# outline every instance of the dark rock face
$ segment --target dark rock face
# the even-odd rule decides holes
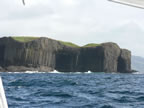
[[[2,67],[17,66],[23,66],[31,68],[39,68],[43,66],[44,67],[50,67],[48,68],[51,69],[46,71],[50,71],[54,69],[55,65],[55,51],[58,49],[60,49],[59,46],[60,43],[56,41],[46,38],[40,38],[40,39],[29,42],[24,43],[16,41],[11,38],[3,38],[1,39],[0,40],[0,49],[1,53],[0,56],[0,64]],[[43,71],[43,68],[42,69]]]
[[[118,64],[117,66],[118,62],[118,58],[120,55],[120,49],[118,45],[114,43],[105,43],[103,44],[102,45],[103,50],[104,54],[104,55],[103,59],[104,57],[103,64],[103,71],[106,72],[117,72]]]
[[[118,59],[118,72],[131,72],[131,55],[130,51],[129,51],[125,49],[121,49],[121,53]]]
[[[127,50],[123,49],[120,49],[118,45],[114,43],[104,43],[96,47],[73,47],[67,46],[58,41],[47,38],[41,38],[28,42],[24,42],[26,43],[16,41],[10,37],[8,38],[0,38],[0,67],[1,65],[0,71],[43,71],[47,72],[55,70],[62,72],[85,72],[89,71],[98,72],[130,72],[131,70],[131,52]]]
[[[56,52],[56,64],[55,69],[62,72],[74,72],[78,70],[76,70],[78,59],[79,56],[78,56],[80,52],[79,49],[79,48],[64,47],[64,48]]]
[[[80,54],[78,56],[77,67],[77,71],[84,72],[90,71],[95,72],[103,72],[103,63],[104,59],[103,57],[104,55],[103,50],[99,45],[98,47],[82,48],[81,47]]]
[[[110,43],[105,43],[100,45],[100,46],[95,47],[77,48],[64,48],[57,52],[56,57],[56,70],[64,72],[85,72],[89,71],[96,72],[131,72],[131,52],[127,50],[122,49],[121,50],[117,44],[108,42]]]

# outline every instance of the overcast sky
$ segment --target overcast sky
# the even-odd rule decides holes
[[[140,9],[122,5],[110,2],[106,0],[25,0],[27,6],[23,6],[21,0],[1,0],[0,7],[0,36],[45,36],[59,40],[70,41],[80,45],[83,45],[89,43],[99,43],[112,41],[118,43],[122,48],[126,48],[131,50],[133,55],[144,56],[144,9]]]

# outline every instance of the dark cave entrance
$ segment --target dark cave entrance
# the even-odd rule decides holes
[[[73,55],[71,53],[67,52],[62,52],[57,54],[56,55],[56,64],[55,69],[61,72],[67,72],[74,71],[74,66],[73,68],[74,64],[74,61],[75,63]]]

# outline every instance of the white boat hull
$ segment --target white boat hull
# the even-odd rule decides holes
[[[6,98],[4,89],[1,77],[0,78],[0,108],[8,108],[8,106]]]

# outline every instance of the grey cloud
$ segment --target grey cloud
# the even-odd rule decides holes
[[[14,10],[16,11],[11,12],[7,15],[4,15],[4,16],[0,18],[2,20],[26,20],[31,18],[35,18],[35,19],[39,17],[43,17],[54,14],[54,11],[50,8],[46,6],[44,6],[40,5],[42,6],[38,6],[27,8],[23,8],[19,10]]]
[[[131,32],[132,29],[127,30],[128,26],[121,26],[126,30],[124,34],[124,29],[119,28],[120,23],[122,25],[126,22],[133,21],[137,24],[141,24],[143,28],[144,22],[144,10],[138,9],[109,2],[106,0],[73,0],[79,3],[72,5],[63,2],[67,0],[42,0],[44,1],[38,0],[32,1],[40,3],[32,5],[30,4],[23,6],[20,0],[13,0],[14,2],[10,0],[2,0],[5,1],[0,4],[0,35],[35,35],[46,36],[60,40],[71,41],[81,45],[86,44],[92,42],[98,43],[108,41],[113,41],[119,43],[122,47],[131,49],[137,56],[139,54],[144,56],[141,52],[142,48],[137,46],[143,45],[144,38],[142,36],[144,33],[136,29],[136,28],[132,30],[136,32]],[[135,41],[137,48],[130,48],[134,41]],[[135,37],[133,41],[127,41],[131,36]],[[136,34],[140,35],[139,39],[135,39],[137,38]],[[118,31],[114,29],[118,27]],[[119,35],[116,34],[120,31]],[[133,24],[129,26],[134,26]]]

